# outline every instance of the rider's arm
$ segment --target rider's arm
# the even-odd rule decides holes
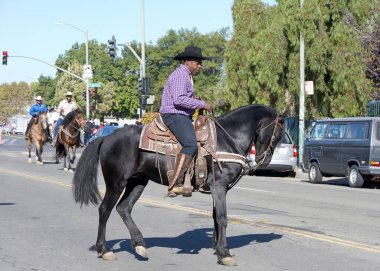
[[[35,117],[37,113],[35,109],[35,107],[33,104],[29,111],[29,114],[33,117]]]
[[[190,80],[190,77],[186,74],[181,74],[183,73],[174,75],[171,88],[173,100],[174,105],[186,108],[194,109],[199,108],[203,108],[205,104],[205,102],[194,98],[194,90]]]
[[[63,112],[63,102],[65,101],[61,101],[58,106],[57,111],[61,116]]]

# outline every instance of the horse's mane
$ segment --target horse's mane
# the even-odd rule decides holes
[[[79,114],[82,113],[82,110],[78,109],[75,110],[67,114],[62,123],[64,127],[65,127],[72,122],[75,117]]]
[[[220,116],[217,119],[222,122],[227,119],[230,121],[234,119],[236,115],[236,118],[240,118],[241,116],[240,112],[246,113],[247,111],[251,111],[248,109],[251,109],[258,113],[263,110],[267,111],[271,111],[273,114],[277,114],[276,111],[269,107],[264,105],[258,104],[249,104],[251,105],[246,105],[235,109]]]

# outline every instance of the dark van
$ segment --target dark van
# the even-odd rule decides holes
[[[345,118],[329,119],[317,121],[311,132],[309,137],[305,140],[303,154],[304,169],[309,172],[309,181],[315,183],[320,183],[323,177],[340,176],[346,176],[351,187],[362,187],[365,181],[373,179],[375,177],[380,177],[380,118],[376,117],[360,117],[356,118]]]

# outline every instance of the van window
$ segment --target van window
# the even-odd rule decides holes
[[[380,140],[380,122],[376,122],[376,139],[379,140]]]
[[[346,138],[353,139],[364,139],[368,138],[369,123],[349,123],[347,129],[347,133]]]
[[[327,126],[327,123],[317,123],[312,131],[312,133],[310,139],[318,140],[319,139],[323,139],[324,134]]]
[[[347,127],[347,125],[345,124],[339,124],[331,123],[328,128],[327,134],[327,138],[332,139],[336,139],[343,138],[345,134]]]

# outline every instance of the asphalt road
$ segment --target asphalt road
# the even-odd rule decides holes
[[[0,147],[0,271],[21,270],[221,270],[231,269],[238,270],[380,270],[380,191],[376,185],[361,189],[349,188],[343,178],[329,178],[321,185],[309,184],[306,174],[298,173],[296,178],[276,176],[246,176],[228,193],[227,200],[229,222],[227,230],[228,244],[235,256],[238,265],[234,267],[225,267],[217,265],[211,241],[213,223],[211,218],[212,202],[209,194],[194,193],[192,198],[165,198],[166,188],[151,182],[135,207],[132,214],[147,243],[149,259],[145,260],[138,257],[130,246],[129,233],[115,210],[111,215],[107,229],[107,240],[118,259],[114,261],[105,261],[98,258],[94,248],[97,233],[98,207],[90,206],[81,208],[74,203],[71,193],[71,180],[73,173],[62,171],[62,164],[53,163],[53,149],[47,145],[43,155],[45,165],[27,164],[26,142],[21,136],[3,136],[3,143]],[[100,172],[99,189],[105,191]]]

